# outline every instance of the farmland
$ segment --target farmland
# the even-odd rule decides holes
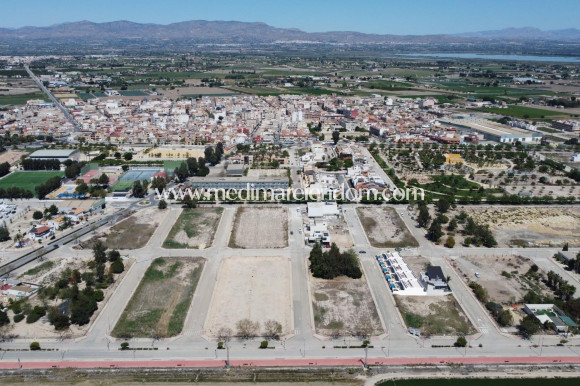
[[[181,213],[162,246],[166,248],[194,248],[203,249],[211,246],[215,232],[224,208],[197,208],[193,209],[184,209]]]

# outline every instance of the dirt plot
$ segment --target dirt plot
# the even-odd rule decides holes
[[[0,163],[9,162],[7,163],[12,164],[20,160],[21,155],[26,155],[29,153],[22,151],[16,151],[10,150],[4,152],[0,154]]]
[[[364,228],[370,242],[373,247],[382,248],[411,247],[418,247],[417,240],[413,237],[403,221],[399,216],[394,208],[388,207],[363,207],[357,209],[357,213]]]
[[[119,249],[123,250],[143,248],[147,243],[157,228],[162,219],[168,212],[166,211],[161,211],[156,208],[147,208],[136,213],[118,223],[104,232],[80,243],[81,249],[91,249],[95,242],[100,239],[109,249]]]
[[[188,311],[205,262],[203,258],[182,257],[156,258],[145,273],[143,278],[112,332],[112,336],[121,338],[140,337],[169,337],[177,335],[182,331],[185,319]]]
[[[442,296],[394,296],[397,306],[408,328],[409,327],[419,328],[422,334],[429,336],[434,335],[469,335],[476,332],[471,323],[452,294]]]
[[[163,248],[191,248],[202,249],[210,247],[212,244],[214,236],[224,208],[214,207],[216,208],[203,208],[185,209],[181,213],[163,244]]]
[[[248,208],[240,207],[237,211],[229,246],[233,248],[246,248],[250,249],[269,248],[285,248],[288,244],[288,216],[286,207],[252,208]]]
[[[315,327],[318,334],[329,336],[364,336],[379,335],[384,332],[371,294],[365,278],[355,279],[344,277],[327,280],[315,278],[310,275],[310,279]]]
[[[559,247],[567,243],[572,247],[580,246],[580,208],[571,207],[522,207],[500,208],[496,207],[490,208],[469,208],[468,212],[476,222],[490,225],[499,246],[554,246]]]
[[[429,264],[429,260],[423,256],[417,255],[406,255],[402,256],[409,267],[415,274],[418,278],[421,272],[425,272]]]
[[[549,289],[541,282],[532,281],[524,275],[534,264],[532,260],[522,256],[504,255],[490,256],[470,255],[455,258],[451,261],[452,265],[458,272],[465,282],[475,281],[486,289],[489,295],[490,301],[498,303],[514,303],[519,302],[530,289],[539,294],[548,293]],[[479,272],[480,278],[475,278],[475,272]]]
[[[244,318],[260,323],[259,334],[263,333],[264,323],[269,320],[274,320],[282,325],[282,335],[289,334],[293,329],[291,282],[291,265],[288,259],[280,257],[230,257],[222,261],[214,291],[208,316],[205,323],[205,334],[209,336],[216,336],[220,328],[230,328],[236,334],[236,323]]]
[[[348,225],[342,216],[338,222],[332,221],[327,222],[327,228],[332,242],[336,243],[339,248],[344,249],[348,249],[353,247],[354,243],[349,231]]]

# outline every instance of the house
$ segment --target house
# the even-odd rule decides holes
[[[28,297],[32,295],[38,291],[39,286],[31,283],[22,282],[18,283],[11,283],[7,282],[1,286],[1,290],[2,294],[9,297],[18,298],[23,298]]]
[[[440,266],[429,266],[426,271],[421,273],[420,282],[423,286],[425,291],[429,294],[443,293],[447,291],[447,281],[444,275]]]
[[[535,316],[543,325],[548,322],[554,323],[554,330],[558,332],[568,332],[569,327],[577,328],[578,326],[572,319],[564,314],[558,307],[553,304],[525,304],[524,309],[523,309],[526,314]]]
[[[31,229],[28,233],[28,237],[33,241],[41,239],[45,239],[54,233],[52,226],[42,225],[40,226],[36,226]]]
[[[572,156],[571,157],[571,162],[580,162],[580,153],[576,153]]]
[[[339,216],[340,213],[337,206],[337,202],[307,202],[307,212],[309,218],[319,218],[327,216]]]

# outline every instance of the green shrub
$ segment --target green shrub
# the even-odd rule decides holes
[[[30,345],[30,350],[32,351],[36,351],[41,349],[39,342],[31,342]]]
[[[260,349],[266,349],[268,346],[268,341],[264,340],[265,341],[261,341],[260,345]]]

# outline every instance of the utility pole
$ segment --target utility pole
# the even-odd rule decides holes
[[[229,337],[226,337],[225,341],[226,345],[227,356],[226,363],[226,369],[229,370],[230,368],[230,360],[229,343]]]
[[[365,369],[368,369],[368,347],[365,345],[364,349],[365,353],[365,359],[363,364]]]

